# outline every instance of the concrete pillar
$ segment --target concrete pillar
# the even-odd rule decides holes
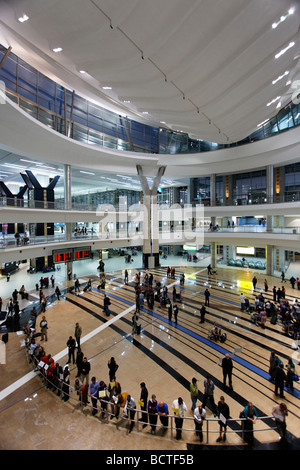
[[[71,167],[69,164],[65,164],[64,167],[64,191],[65,211],[70,211],[72,207],[71,192]],[[72,236],[72,225],[71,223],[67,223],[65,224],[66,234],[66,239],[67,241],[71,240]],[[68,280],[68,273],[70,270],[72,275],[72,271],[73,263],[69,261],[68,263],[67,261],[66,271],[66,275]]]
[[[273,203],[274,189],[274,169],[273,165],[269,165],[266,167],[267,183],[267,203]]]
[[[273,203],[274,201],[274,169],[273,165],[269,165],[266,167],[267,183],[267,203]],[[266,220],[266,224],[267,232],[272,232],[273,226],[273,218],[271,215],[267,215]]]
[[[274,247],[271,245],[267,245],[266,248],[266,274],[270,276],[273,275],[274,269],[274,258],[273,251]]]
[[[224,205],[233,205],[233,186],[232,175],[225,175],[224,178],[223,191],[224,197],[223,195]]]
[[[211,250],[211,267],[214,269],[216,269],[217,265],[217,243],[215,242],[211,242],[210,246]]]
[[[150,190],[147,179],[144,175],[142,167],[137,164],[137,172],[142,185],[144,196],[144,204],[145,208],[144,213],[144,226],[143,257],[144,265],[146,268],[159,266],[159,231],[157,199],[157,190],[163,175],[165,171],[165,167],[160,167],[154,180],[152,188]]]
[[[215,206],[216,204],[216,175],[214,174],[212,174],[210,178],[210,204],[211,206]]]

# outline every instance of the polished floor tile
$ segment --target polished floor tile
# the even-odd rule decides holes
[[[224,394],[232,418],[237,418],[248,401],[252,401],[257,408],[259,416],[269,418],[255,423],[255,437],[257,444],[277,443],[279,439],[271,417],[272,406],[282,400],[274,395],[274,385],[268,379],[270,350],[275,350],[285,365],[289,357],[298,355],[292,348],[294,341],[283,333],[281,322],[273,326],[268,318],[265,330],[251,323],[248,313],[240,311],[239,296],[242,291],[252,300],[256,297],[252,290],[253,271],[218,267],[218,273],[207,278],[206,262],[202,264],[176,267],[176,280],[166,277],[166,266],[151,270],[155,279],[168,286],[171,297],[173,283],[182,294],[177,322],[169,321],[167,309],[156,302],[152,311],[145,303],[140,315],[142,331],[139,335],[132,335],[132,316],[135,309],[135,295],[134,278],[137,270],[131,266],[129,286],[123,284],[123,269],[107,271],[106,294],[111,298],[111,316],[105,317],[103,310],[104,291],[98,290],[98,274],[93,264],[90,272],[80,273],[81,287],[79,295],[67,291],[60,301],[54,300],[48,303],[46,314],[49,326],[48,339],[42,346],[63,366],[67,361],[66,341],[70,335],[74,335],[75,323],[79,322],[83,329],[82,348],[91,365],[91,374],[99,380],[109,381],[107,362],[113,355],[119,365],[117,376],[123,391],[132,395],[137,403],[140,396],[140,382],[145,382],[149,392],[168,404],[170,415],[173,401],[181,396],[187,406],[187,410],[182,439],[176,441],[174,428],[164,432],[160,427],[153,436],[148,425],[145,429],[136,424],[129,435],[127,420],[103,419],[100,413],[93,417],[90,406],[80,408],[75,391],[71,393],[72,399],[65,403],[52,391],[45,389],[43,382],[28,362],[21,333],[10,333],[6,349],[6,361],[1,367],[0,411],[1,449],[72,449],[97,450],[186,450],[188,446],[199,445],[199,439],[195,434],[189,386],[192,377],[197,377],[201,400],[203,399],[203,381],[209,373],[215,384],[215,402]],[[286,389],[284,401],[288,406],[287,428],[290,436],[299,439],[299,386],[297,382],[293,393]],[[233,377],[233,390],[223,388],[220,362],[227,351],[232,355],[234,364]],[[239,421],[228,427],[226,443],[217,444],[221,447],[233,445],[243,446]],[[207,415],[209,419],[208,445],[215,445],[218,434],[218,424],[208,402]],[[225,343],[213,342],[207,337],[216,321],[228,335]],[[204,291],[207,286],[210,291],[210,303],[203,325],[199,321],[199,310],[204,300]],[[56,281],[63,288],[73,285],[73,281],[66,281],[59,271],[55,273]],[[265,273],[256,273],[258,280],[257,292],[263,288]],[[286,282],[286,297],[292,301],[296,292]],[[93,287],[91,292],[83,292],[83,284],[91,277]],[[180,272],[185,272],[186,278],[184,287],[179,287]],[[70,364],[72,386],[75,381],[76,367]],[[269,286],[278,285],[278,279],[268,277]],[[271,298],[270,290],[265,296]],[[53,294],[50,287],[47,295]],[[296,369],[299,373],[298,357]]]

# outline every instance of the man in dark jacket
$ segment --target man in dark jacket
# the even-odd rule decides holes
[[[223,377],[223,385],[226,386],[226,379],[228,375],[229,386],[232,390],[232,375],[233,363],[228,353],[227,353],[223,359],[222,361]]]
[[[76,343],[75,339],[71,336],[70,336],[67,342],[68,352],[68,363],[70,363],[72,358],[73,364],[75,364],[75,351]]]
[[[108,316],[110,315],[109,305],[110,307],[111,302],[109,298],[105,294],[104,299],[104,311],[107,317]]]
[[[287,377],[284,371],[282,362],[280,362],[280,363],[275,369],[275,393],[276,397],[278,394],[278,390],[279,388],[281,398],[284,398],[283,392],[284,386],[285,380],[286,382]]]
[[[80,379],[82,383],[86,382],[86,385],[89,385],[89,375],[91,367],[86,357],[84,357],[81,368],[81,374]]]
[[[205,306],[209,306],[209,301],[210,293],[208,289],[206,289],[204,293],[205,297]]]

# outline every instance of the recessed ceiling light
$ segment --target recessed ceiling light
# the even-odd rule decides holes
[[[130,103],[130,100],[124,100],[124,103]]]
[[[146,111],[144,111],[143,114],[148,114],[148,112]]]
[[[85,171],[81,171],[80,169],[80,173],[88,174],[91,175],[95,175],[95,173]]]
[[[275,84],[285,76],[289,74],[289,71],[285,71],[284,74],[281,75],[276,79],[272,81],[272,84]]]
[[[81,74],[85,74],[87,72],[84,70],[80,70],[80,71]]]
[[[111,90],[113,88],[109,86],[103,86],[102,89],[109,90]]]
[[[24,166],[14,164],[6,163],[5,163],[2,165],[4,165],[10,168],[22,169],[22,170],[24,169],[25,171],[26,167]]]
[[[61,52],[63,49],[60,47],[56,47],[58,48],[53,48],[53,52],[58,53],[56,52]]]
[[[280,51],[280,52],[275,55],[275,59],[279,58],[282,55],[288,50],[295,45],[295,42],[290,42],[288,46]]]
[[[280,100],[280,98],[282,97],[278,96],[277,97],[268,103],[267,104],[266,106],[269,106],[279,100]]]
[[[288,17],[288,16],[293,14],[295,10],[294,8],[291,8],[289,9],[287,14],[281,16],[278,22],[275,22],[272,24],[272,28],[275,29],[276,29],[279,24],[285,21]]]
[[[22,161],[30,163],[37,163],[37,162],[30,160],[24,159],[20,159],[20,161]]]
[[[30,18],[25,14],[23,14],[23,16],[19,18],[18,17],[18,21],[22,23],[28,20]]]

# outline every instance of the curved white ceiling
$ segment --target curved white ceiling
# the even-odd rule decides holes
[[[300,126],[270,138],[261,140],[247,145],[207,152],[184,155],[180,154],[170,155],[148,154],[111,149],[79,142],[63,135],[53,130],[29,115],[7,97],[7,103],[0,105],[0,148],[19,156],[47,163],[62,164],[67,164],[82,170],[96,171],[104,173],[122,173],[126,175],[137,175],[136,165],[142,166],[144,175],[150,177],[155,177],[160,166],[166,166],[164,177],[178,180],[203,175],[240,172],[271,165],[277,165],[288,164],[299,160],[300,146]],[[10,155],[2,162],[10,161]]]
[[[71,89],[88,98],[96,99],[100,104],[112,107],[132,117],[157,125],[164,122],[163,126],[189,133],[193,137],[220,143],[235,142],[244,138],[256,130],[258,124],[277,113],[276,103],[266,105],[280,95],[282,107],[290,101],[292,89],[286,84],[288,79],[293,83],[299,76],[299,2],[283,0],[86,0],[2,0],[0,6],[0,42],[42,72]],[[292,42],[296,44],[275,60],[275,55]],[[21,24],[17,19],[25,13],[30,18]],[[272,86],[273,82],[286,71],[290,73]],[[296,10],[284,20],[280,21],[292,7]],[[62,47],[62,53],[53,53],[54,47]],[[103,85],[113,88],[104,92]],[[272,24],[279,21],[277,28],[272,28]],[[86,74],[82,75],[79,70],[86,70]]]

